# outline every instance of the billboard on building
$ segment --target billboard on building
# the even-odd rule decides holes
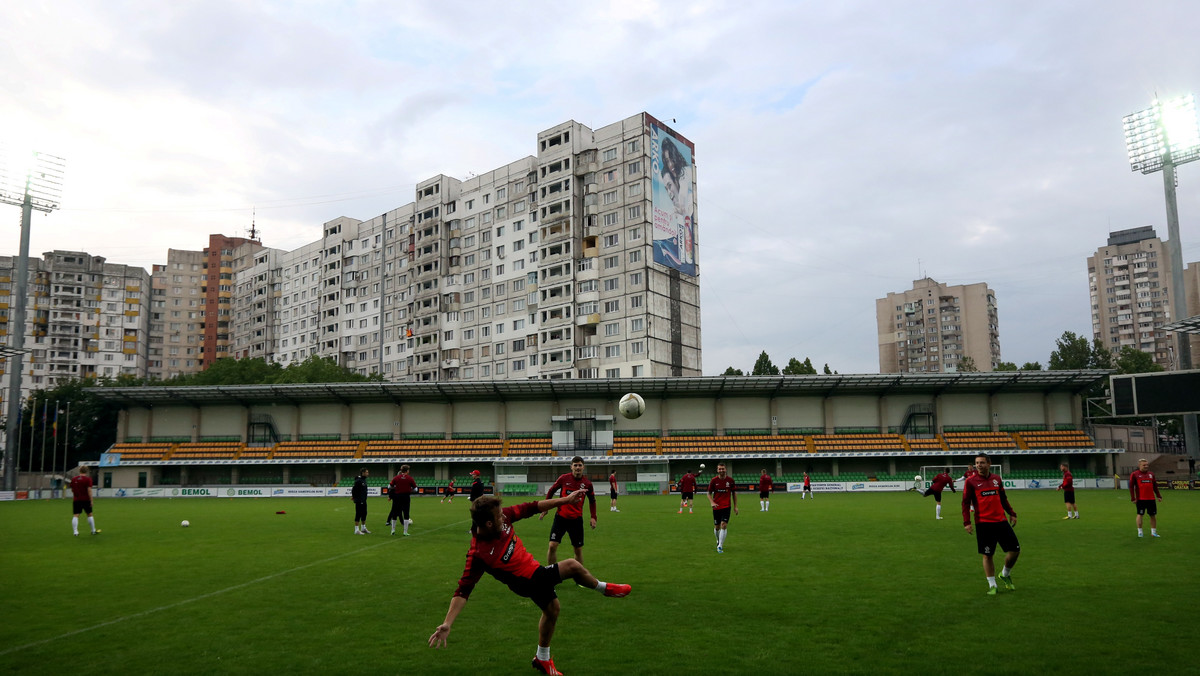
[[[649,119],[652,186],[652,238],[654,262],[671,267],[689,276],[697,276],[696,245],[696,213],[694,189],[694,161],[692,144],[647,115]]]

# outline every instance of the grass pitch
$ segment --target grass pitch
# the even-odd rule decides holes
[[[599,529],[588,532],[583,561],[601,580],[633,584],[631,597],[615,600],[565,583],[558,588],[563,610],[552,647],[557,666],[567,674],[608,674],[983,673],[1007,674],[1194,673],[1193,640],[1200,616],[1200,588],[1194,575],[1200,539],[1200,493],[1168,492],[1160,508],[1161,539],[1136,538],[1133,507],[1124,491],[1080,490],[1081,520],[1064,521],[1060,493],[1011,490],[1023,552],[1013,576],[1018,591],[989,598],[973,537],[963,532],[956,494],[947,494],[942,521],[933,520],[934,500],[905,494],[821,494],[813,501],[777,494],[768,513],[760,512],[756,494],[743,494],[723,554],[716,553],[709,509],[702,496],[695,514],[676,515],[678,499],[666,496],[623,496],[619,515],[608,511],[608,498],[598,498]],[[486,575],[454,626],[447,649],[428,649],[426,640],[443,618],[469,543],[466,500],[414,499],[412,537],[387,535],[385,498],[372,499],[368,536],[354,536],[349,499],[203,499],[97,500],[98,536],[70,536],[70,501],[0,503],[0,608],[0,673],[297,673],[530,674],[539,610]],[[538,561],[544,561],[550,519],[517,522],[517,532]]]

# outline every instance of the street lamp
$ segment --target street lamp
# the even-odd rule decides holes
[[[65,166],[64,158],[37,152],[13,152],[6,146],[0,145],[0,203],[22,207],[20,251],[14,274],[15,278],[8,328],[10,339],[7,369],[9,384],[5,446],[3,458],[5,491],[16,490],[17,458],[17,435],[11,426],[19,417],[24,345],[31,215],[34,209],[47,213],[59,207]]]
[[[1171,313],[1173,322],[1187,318],[1184,272],[1176,195],[1175,166],[1200,159],[1200,125],[1197,118],[1195,94],[1188,94],[1168,99],[1154,101],[1150,108],[1126,116],[1123,120],[1125,138],[1132,170],[1147,174],[1163,171],[1168,231],[1168,249],[1171,265]],[[1200,449],[1197,444],[1197,416],[1191,414],[1184,416],[1185,440],[1189,457],[1200,457]],[[1179,370],[1188,370],[1193,367],[1188,334],[1178,333],[1176,337]]]

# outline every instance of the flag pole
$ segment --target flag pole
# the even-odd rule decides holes
[[[45,476],[45,447],[48,407],[48,397],[44,402],[43,408],[41,446],[41,456],[39,466],[39,471],[42,475],[42,479],[39,483],[39,492],[41,488],[40,484],[44,482]]]
[[[64,474],[66,473],[68,460],[67,455],[69,450],[70,424],[70,401],[67,401],[66,412],[64,435]],[[98,475],[95,479],[99,479]]]
[[[14,489],[17,485],[16,481],[19,480],[20,468],[20,456],[23,440],[23,430],[24,426],[23,415],[23,409],[25,402],[23,398],[19,405],[17,413],[17,438],[16,451],[15,466],[14,470],[16,474],[14,478]]]

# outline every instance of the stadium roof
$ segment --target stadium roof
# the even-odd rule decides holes
[[[1174,332],[1192,334],[1200,334],[1200,315],[1197,315],[1166,324],[1161,327],[1164,330]]]
[[[94,391],[99,397],[128,406],[145,407],[183,405],[190,406],[231,404],[244,406],[274,403],[375,403],[548,400],[595,398],[616,399],[628,392],[637,392],[645,398],[818,396],[879,396],[893,394],[978,394],[1054,392],[1078,393],[1107,378],[1112,370],[1080,370],[1076,371],[1017,371],[939,374],[889,374],[774,376],[721,376],[715,377],[497,381],[433,383],[337,383],[276,385],[97,387]]]

